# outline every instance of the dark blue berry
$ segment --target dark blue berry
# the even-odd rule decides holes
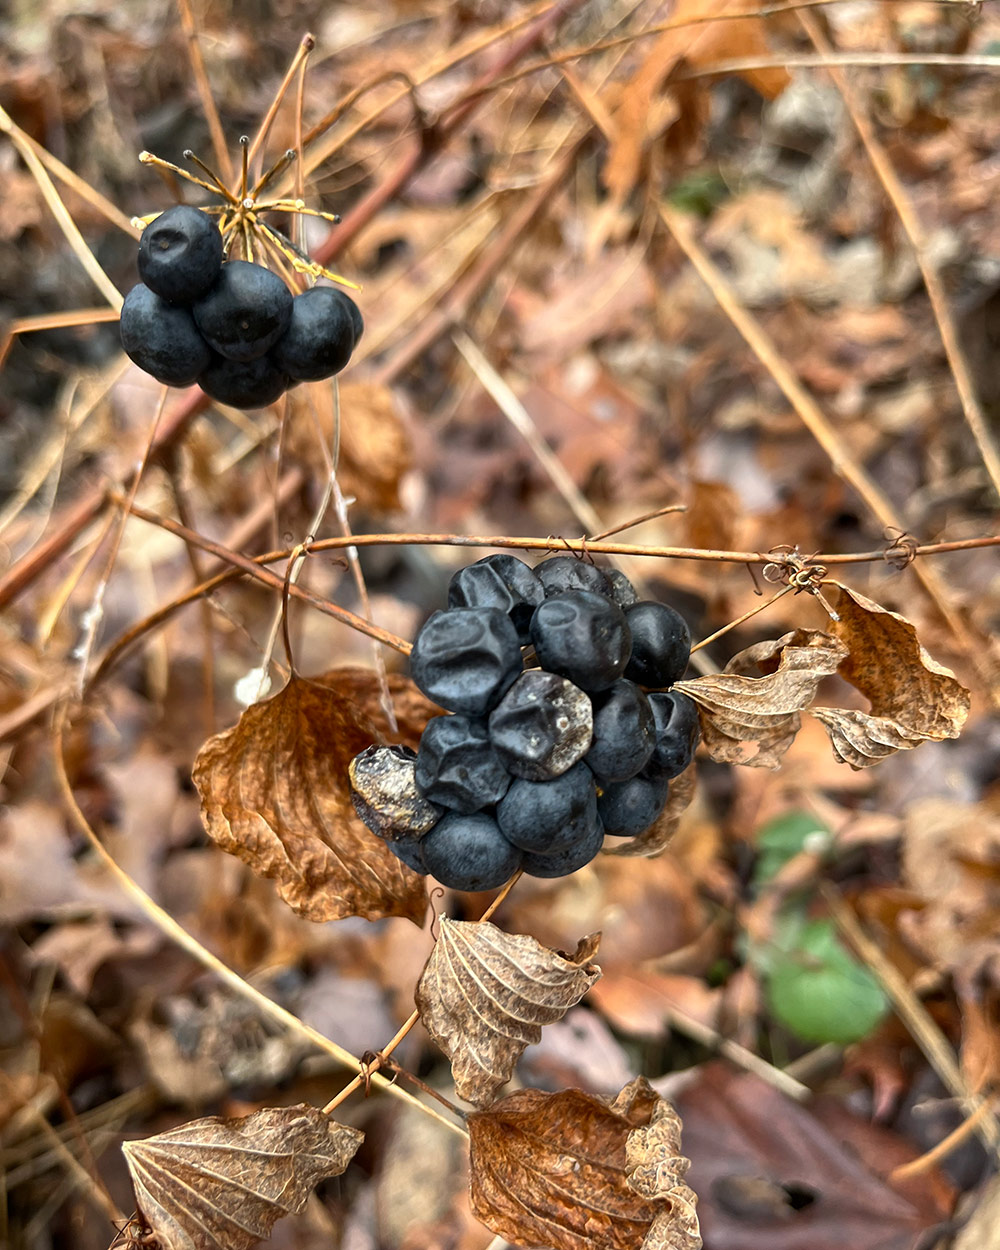
[[[455,608],[434,613],[425,623],[415,639],[411,656],[411,674],[418,688],[443,708],[470,716],[482,716],[494,707],[522,670],[522,657],[516,631],[506,614],[495,608]]]
[[[210,347],[229,360],[245,362],[258,359],[270,350],[285,331],[291,318],[293,301],[290,291],[276,274],[262,266],[242,260],[233,260],[223,265],[212,288],[192,306],[195,322]]]
[[[459,714],[432,718],[427,724],[421,738],[415,768],[416,785],[425,798],[455,811],[470,813],[497,803],[507,791],[511,778],[491,745],[484,722]]]
[[[406,839],[387,841],[385,844],[394,855],[415,872],[425,875],[427,871],[424,861],[422,850],[423,842]]]
[[[543,668],[566,677],[582,689],[589,692],[607,689],[624,674],[631,652],[631,638],[625,616],[614,600],[592,591],[570,590],[547,598],[536,610],[531,622],[531,636],[539,662]]]
[[[613,593],[613,588],[602,570],[584,561],[571,556],[554,556],[536,566],[535,571],[543,586],[546,597],[572,590],[588,590],[610,597]]]
[[[684,675],[690,655],[691,638],[688,626],[678,612],[666,605],[655,601],[640,601],[625,609],[625,617],[632,635],[632,654],[624,675],[629,679],[647,688],[661,689],[670,686]]]
[[[435,827],[419,844],[426,870],[446,887],[459,890],[478,891],[497,888],[505,883],[521,866],[522,853],[503,837],[495,820],[491,815],[482,812],[471,814],[448,813],[444,816]]]
[[[233,361],[213,354],[211,362],[198,378],[198,383],[206,394],[219,402],[241,409],[250,409],[264,407],[276,401],[287,390],[288,377],[276,367],[269,357],[264,356],[248,362]]]
[[[614,567],[604,570],[605,575],[612,588],[612,596],[615,602],[623,609],[637,602],[638,597],[635,588],[627,576],[618,569]]]
[[[182,204],[166,210],[145,228],[140,238],[137,263],[142,282],[169,303],[188,305],[206,293],[218,276],[222,263],[223,249],[222,236],[216,222],[199,209]]]
[[[144,284],[138,284],[129,291],[123,303],[120,319],[120,337],[125,352],[139,367],[159,381],[171,386],[182,387],[192,385],[210,363],[211,353],[188,310],[168,303]]]
[[[341,371],[348,362],[361,332],[357,327],[360,322],[360,313],[352,300],[338,289],[317,286],[294,296],[288,327],[272,349],[272,355],[277,365],[296,381],[315,381],[330,377]]]
[[[516,628],[520,642],[525,645],[530,639],[530,621],[535,609],[545,597],[544,589],[536,573],[520,559],[505,553],[488,556],[460,570],[452,577],[448,591],[449,607],[467,607],[480,606],[497,608],[507,613]]]
[[[584,763],[579,762],[554,780],[537,782],[519,778],[514,781],[497,807],[496,816],[501,831],[508,840],[525,851],[547,855],[566,851],[588,836],[597,822],[597,797],[593,776]]]
[[[563,774],[582,758],[590,745],[592,736],[592,708],[588,696],[566,679],[542,670],[527,670],[516,680],[489,718],[489,735],[498,755],[511,774],[534,781],[547,781]]]
[[[640,775],[624,781],[609,783],[598,797],[598,811],[606,834],[614,836],[636,836],[646,830],[655,821],[662,811],[668,795],[669,783],[665,778]]]
[[[655,724],[655,743],[648,769],[669,780],[678,775],[691,763],[700,737],[700,727],[697,706],[693,700],[679,691],[653,692],[648,697]]]
[[[602,782],[624,780],[640,772],[649,760],[654,748],[654,721],[648,698],[644,692],[632,682],[622,679],[605,691],[593,696],[593,743],[583,760]]]
[[[592,861],[601,849],[603,842],[604,832],[599,818],[575,844],[562,851],[549,854],[525,853],[521,862],[525,873],[538,878],[552,878],[564,876],[576,871]]]

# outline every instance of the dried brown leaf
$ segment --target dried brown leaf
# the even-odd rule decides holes
[[[932,659],[919,642],[914,625],[903,617],[884,608],[854,590],[839,584],[840,593],[837,608],[839,619],[831,624],[834,635],[849,649],[839,673],[870,701],[870,712],[822,707],[811,710],[828,732],[835,756],[855,769],[868,767],[896,751],[911,749],[923,741],[958,737],[970,708],[970,695],[949,670]]]
[[[671,781],[666,805],[654,823],[640,835],[607,848],[605,853],[610,855],[634,857],[651,857],[660,854],[667,846],[677,829],[683,814],[693,799],[697,780],[696,767],[693,761],[684,771]]]
[[[509,1080],[523,1049],[541,1039],[541,1026],[558,1020],[583,997],[600,975],[600,969],[589,962],[596,952],[599,935],[584,939],[570,958],[543,946],[531,936],[505,933],[489,922],[469,923],[440,918],[440,935],[416,989],[416,1002],[425,1028],[451,1061],[456,1088],[461,1097],[478,1106],[490,1105],[498,1089]]]
[[[358,915],[371,919],[400,914],[421,925],[427,906],[423,879],[402,864],[357,818],[349,794],[348,764],[356,753],[385,735],[374,672],[346,667],[312,680],[293,677],[280,693],[247,709],[236,726],[207,740],[196,758],[193,777],[201,799],[203,820],[210,837],[223,849],[238,856],[258,874],[276,880],[279,894],[298,914],[318,922]],[[402,678],[393,678],[390,684],[401,732],[395,738],[415,746],[421,727],[437,709]]]
[[[680,1157],[670,1109],[641,1076],[628,1084],[613,1101],[572,1089],[553,1094],[535,1090],[522,1090],[469,1117],[472,1203],[475,1213],[491,1230],[515,1244],[565,1250],[674,1250],[697,1250],[701,1245],[694,1208],[694,1196],[680,1181],[688,1162]],[[635,1131],[653,1128],[652,1136],[634,1137]]]
[[[360,1131],[333,1121],[317,1109],[305,1104],[286,1108],[266,1108],[242,1118],[206,1117],[141,1141],[125,1143],[123,1149],[135,1190],[138,1210],[156,1238],[159,1250],[246,1250],[268,1236],[277,1219],[302,1210],[313,1188],[323,1179],[342,1174],[365,1136]]]
[[[699,706],[703,741],[710,755],[717,761],[775,768],[791,744],[801,724],[800,712],[812,702],[821,679],[835,672],[849,651],[845,643],[821,631],[799,629],[778,639],[755,644],[732,657],[722,673],[678,682],[674,688],[692,697]],[[748,757],[746,748],[748,742],[758,743],[757,753]],[[750,676],[756,671],[765,675]]]

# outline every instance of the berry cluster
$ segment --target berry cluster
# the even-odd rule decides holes
[[[213,220],[197,208],[181,205],[164,211],[141,234],[138,256],[139,283],[127,294],[121,311],[120,332],[124,350],[139,367],[166,385],[182,387],[197,383],[212,399],[239,408],[254,408],[273,403],[292,384],[331,377],[345,367],[363,331],[362,315],[352,300],[336,288],[315,286],[293,297],[283,280],[266,267],[244,260],[224,260],[222,236]]]
[[[354,758],[350,767],[353,800],[361,818],[408,866],[458,890],[497,888],[519,868],[536,877],[555,878],[576,871],[596,857],[605,835],[633,837],[652,825],[665,805],[670,781],[688,766],[700,736],[696,706],[686,695],[667,689],[685,673],[690,651],[689,627],[675,610],[656,601],[640,601],[626,576],[566,557],[551,557],[534,570],[512,555],[491,555],[453,575],[446,608],[429,617],[414,642],[410,665],[416,686],[451,714],[429,720],[416,752],[401,746],[372,746]]]

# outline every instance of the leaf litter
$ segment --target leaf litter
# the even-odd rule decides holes
[[[707,1058],[733,1038],[776,1071],[803,1049],[768,1003],[763,973],[746,962],[744,924],[764,943],[778,936],[746,904],[761,827],[783,810],[821,810],[832,834],[828,853],[781,889],[813,933],[831,934],[818,883],[835,883],[922,993],[974,1089],[996,1078],[998,1004],[994,909],[996,725],[969,650],[996,658],[995,548],[935,556],[952,614],[925,600],[905,551],[838,476],[836,457],[854,457],[894,503],[916,541],[989,533],[994,501],[965,427],[914,261],[825,72],[780,65],[809,46],[795,14],[715,20],[729,5],[691,2],[669,11],[565,12],[531,56],[609,40],[607,47],[500,86],[503,107],[472,112],[400,195],[391,191],[338,263],[364,284],[365,339],[339,394],[295,391],[286,421],[216,412],[180,421],[141,484],[138,503],[249,554],[343,531],[334,511],[314,521],[333,457],[349,524],[362,530],[577,536],[583,529],[449,344],[446,330],[457,322],[519,393],[528,413],[607,527],[682,500],[689,507],[622,536],[651,544],[838,552],[884,549],[871,570],[837,568],[836,622],[806,593],[787,596],[708,647],[709,671],[681,684],[700,703],[705,745],[654,829],[564,882],[521,881],[482,933],[516,934],[577,993],[588,968],[554,954],[600,927],[605,978],[557,1023],[520,1022],[566,1045],[545,1067],[507,1038],[502,1076],[556,1085],[508,1095],[556,1109],[568,1159],[591,1124],[614,1122],[615,1199],[644,1217],[631,1244],[693,1246],[689,1182],[711,1245],[908,1247],[953,1204],[937,1162],[923,1162],[905,1198],[884,1176],[886,1160],[912,1163],[914,1135],[873,1067],[847,1063],[805,1079],[861,1113],[837,1120],[820,1096],[806,1110]],[[88,480],[121,481],[143,451],[157,394],[129,378],[107,393],[118,352],[113,325],[17,335],[5,361],[4,490],[25,470],[38,493],[3,514],[10,553],[39,561],[4,624],[0,1034],[0,1064],[12,1081],[0,1128],[13,1245],[38,1210],[54,1210],[65,1163],[23,1105],[32,1095],[64,1142],[100,1146],[138,1063],[161,1089],[128,1127],[185,1174],[163,1120],[220,1109],[238,1134],[289,1130],[274,1100],[323,1105],[341,1079],[296,1038],[267,1034],[282,1058],[268,1067],[249,1001],[235,1009],[110,881],[69,823],[49,778],[44,718],[59,682],[77,680],[73,651],[100,580],[96,530],[35,546],[88,507]],[[388,656],[400,735],[381,719],[369,641],[296,610],[296,655],[314,672],[239,716],[232,685],[261,664],[276,605],[257,585],[230,583],[144,632],[88,697],[88,725],[70,734],[67,765],[76,798],[111,852],[188,928],[270,995],[326,1021],[350,1011],[352,1045],[376,1050],[407,1016],[429,944],[424,886],[355,823],[341,775],[353,741],[415,741],[429,714]],[[41,39],[16,16],[1,56],[13,120],[132,214],[169,202],[121,136],[162,128],[164,151],[202,143],[177,14],[154,4],[129,34],[55,10]],[[420,84],[379,83],[329,137],[304,190],[321,207],[346,213],[389,184],[422,116],[440,117],[525,29],[515,6],[414,8],[388,1],[327,16],[305,86],[306,121],[393,66]],[[993,387],[993,168],[1000,123],[989,72],[915,65],[850,71],[948,269],[962,344],[987,404]],[[694,274],[643,213],[661,197],[693,214],[738,292],[836,424],[834,457],[811,438]],[[4,320],[94,301],[43,200],[4,140],[0,159],[16,200],[0,241]],[[410,638],[466,549],[362,548],[370,610],[341,556],[310,555],[302,574],[311,591]],[[262,112],[301,32],[202,15],[203,51],[228,134]],[[133,519],[106,590],[105,643],[218,567],[213,557]],[[830,6],[828,27],[841,50],[988,49],[1000,35],[996,16],[905,7],[884,13]],[[274,1245],[377,1244],[372,1177],[360,1168],[304,1203],[319,1173],[308,1166],[292,1187],[296,1216],[274,1230]],[[759,605],[758,586],[740,565],[644,560],[650,594],[680,603],[702,638]],[[87,1173],[32,1244],[102,1250],[111,1235],[99,1191],[116,1152],[78,1153]],[[434,1207],[395,1222],[410,1247],[483,1244],[458,1167],[448,1168]],[[685,1067],[683,1155],[670,1113],[635,1090],[622,1104],[561,1088],[589,1081],[596,1055],[663,1083]],[[503,1033],[539,985],[520,946],[501,974],[468,957],[464,990]],[[891,1016],[864,1041],[901,1090],[922,1090],[927,1063]],[[545,178],[575,127],[594,123],[593,139],[515,239],[504,225]],[[68,206],[122,288],[135,276],[94,201],[68,192]],[[250,1244],[286,1208],[261,1196],[289,1167],[279,1142],[259,1177],[260,1219],[232,1241],[221,1201],[212,1245]],[[566,1204],[528,1150],[524,1183],[572,1245],[586,1204]],[[417,1027],[399,1056],[449,1094],[452,1084],[441,1048]],[[473,929],[483,901],[453,895],[438,932]],[[169,1179],[157,1227],[182,1246],[205,1231],[180,1224]],[[284,105],[272,126],[274,150],[296,143],[294,110]],[[688,78],[734,56],[772,62],[731,75]],[[205,743],[197,770],[209,842],[186,791],[197,744]],[[366,1132],[379,1134],[379,1101],[356,1110]],[[26,1082],[15,1055],[37,1054],[41,1071]],[[896,804],[916,768],[921,801]],[[746,1155],[731,1146],[729,1121],[740,1116]],[[461,1014],[443,1047],[463,1053]],[[52,468],[38,491],[38,440]]]

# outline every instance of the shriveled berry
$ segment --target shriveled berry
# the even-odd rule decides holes
[[[691,638],[689,628],[681,615],[669,606],[656,601],[644,600],[625,609],[625,617],[632,636],[632,655],[624,674],[627,678],[647,688],[663,689],[683,677],[690,656]]]
[[[640,775],[624,781],[609,783],[598,797],[598,811],[606,834],[614,836],[636,836],[646,830],[655,821],[662,811],[668,795],[669,783],[665,778]]]
[[[644,769],[654,750],[654,723],[649,701],[642,690],[632,682],[621,679],[608,689],[593,696],[593,742],[583,761],[602,782],[624,780]]]
[[[348,362],[360,335],[360,313],[352,300],[337,288],[316,286],[294,296],[288,327],[272,348],[272,355],[277,365],[295,381],[315,381],[330,377],[341,371]]]
[[[637,601],[638,596],[634,586],[626,575],[618,569],[613,567],[604,570],[605,575],[612,588],[612,596],[615,602],[624,609]]]
[[[489,718],[489,735],[497,752],[510,774],[534,781],[547,781],[563,774],[582,758],[590,745],[592,734],[592,710],[589,696],[565,678],[543,670],[527,670],[516,680]]]
[[[417,786],[415,775],[416,754],[411,748],[400,745],[372,745],[353,758],[348,769],[353,804],[359,817],[372,832],[386,841],[415,840],[425,835],[436,824],[443,810],[423,796]]]
[[[516,631],[506,614],[496,608],[452,608],[434,613],[425,623],[415,639],[411,656],[411,675],[419,689],[443,708],[470,716],[481,716],[494,707],[522,669],[522,657]]]
[[[546,597],[572,590],[588,590],[611,597],[613,592],[612,587],[602,570],[591,564],[571,556],[554,556],[536,566],[535,570],[543,585]]]
[[[478,606],[498,608],[509,616],[517,631],[520,643],[525,644],[530,640],[530,621],[536,607],[543,601],[545,591],[535,571],[518,558],[505,553],[488,556],[456,572],[451,579],[448,590],[449,607],[469,607]]]
[[[177,205],[163,212],[143,230],[139,243],[137,263],[142,282],[169,303],[188,305],[206,293],[216,280],[222,264],[223,250],[222,235],[215,221],[199,209],[185,205]]]
[[[533,781],[521,778],[514,780],[503,799],[497,804],[496,817],[501,831],[508,840],[524,851],[546,855],[560,853],[573,847],[589,835],[597,821],[597,798],[593,775],[583,762],[578,762],[559,777],[548,781]]]
[[[593,824],[575,844],[561,851],[542,854],[526,852],[523,856],[522,866],[525,873],[538,878],[554,878],[568,875],[583,867],[595,858],[603,845],[604,833],[600,820],[596,819]]]
[[[678,775],[691,763],[700,737],[700,724],[696,703],[686,695],[678,691],[652,692],[648,697],[655,724],[655,744],[648,768],[668,780]]]
[[[522,853],[503,837],[495,819],[486,813],[462,814],[449,812],[419,844],[426,870],[446,887],[459,890],[478,891],[497,888],[505,883],[521,866]]]
[[[195,322],[209,346],[228,360],[247,362],[261,357],[271,349],[288,327],[292,315],[293,297],[281,278],[261,265],[241,260],[232,260],[223,265],[212,288],[192,306]]]
[[[211,353],[187,309],[170,304],[141,282],[133,287],[125,297],[120,315],[120,337],[125,352],[138,366],[157,380],[170,386],[183,387],[192,385],[210,363]]]
[[[536,609],[531,622],[531,636],[539,662],[545,669],[564,676],[584,690],[591,692],[607,689],[624,674],[631,652],[631,637],[624,613],[610,598],[592,591],[570,590],[548,598]]]
[[[234,361],[212,354],[211,362],[198,378],[198,383],[206,394],[219,402],[241,409],[250,409],[264,407],[276,401],[284,392],[288,384],[288,379],[266,355],[247,362]]]
[[[458,812],[471,813],[497,803],[507,791],[512,779],[495,752],[488,736],[485,722],[459,714],[431,718],[421,737],[415,770],[415,781],[421,793],[434,803]]]

